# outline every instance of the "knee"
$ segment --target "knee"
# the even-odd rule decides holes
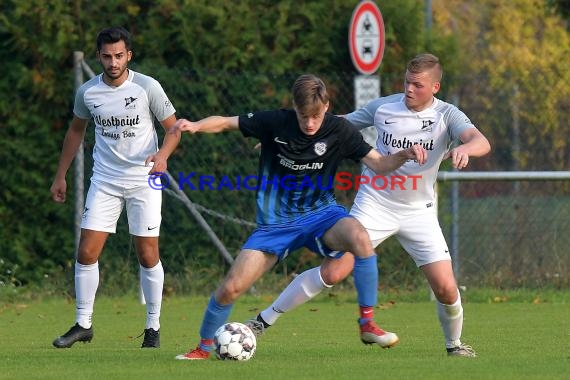
[[[354,251],[350,251],[355,255],[361,257],[367,257],[374,253],[373,249],[368,232],[364,228],[360,228],[355,231],[354,238]]]
[[[342,271],[329,271],[325,273],[321,273],[321,277],[323,282],[324,282],[325,286],[333,286],[339,283],[347,277],[350,272],[346,273]]]
[[[146,268],[153,268],[158,264],[159,260],[158,254],[154,255],[144,255],[144,254],[139,257],[139,264]]]
[[[238,284],[234,282],[230,282],[226,281],[216,290],[215,297],[218,303],[226,305],[234,303],[244,291]]]
[[[455,284],[447,284],[449,285],[440,286],[432,289],[436,298],[439,302],[443,304],[450,305],[454,304],[458,300],[459,294],[459,290]]]
[[[159,254],[158,245],[153,242],[149,241],[143,241],[138,243],[137,250],[140,265],[146,268],[151,268],[155,267],[158,263],[160,259]]]
[[[99,253],[95,251],[91,250],[86,247],[82,246],[80,246],[77,253],[77,262],[82,265],[91,265],[97,262],[98,261]]]
[[[352,254],[346,253],[340,259],[329,261],[321,265],[320,274],[322,281],[327,285],[331,286],[335,285],[339,283],[349,276],[352,271],[354,267],[354,258]]]

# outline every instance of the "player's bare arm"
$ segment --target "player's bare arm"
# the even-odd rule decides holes
[[[84,138],[88,120],[82,119],[76,116],[75,115],[65,136],[56,174],[50,189],[52,195],[52,199],[56,202],[61,203],[65,202],[66,196],[66,191],[67,187],[65,178],[68,170]]]
[[[180,119],[175,123],[174,127],[171,131],[171,133],[186,132],[193,133],[217,133],[232,130],[237,130],[239,127],[239,120],[238,116],[227,117],[219,116],[210,116],[199,121],[193,122],[186,119]]]
[[[372,149],[362,160],[366,165],[376,173],[380,175],[385,175],[400,167],[408,160],[414,160],[418,162],[418,164],[423,165],[427,159],[427,152],[420,144],[416,144],[408,148],[400,151],[394,154],[386,156],[380,155],[376,150]]]
[[[490,144],[486,137],[476,128],[469,128],[462,133],[460,137],[462,144],[452,149],[445,158],[451,158],[453,167],[457,169],[463,169],[469,164],[469,157],[479,157],[488,153],[491,149]]]
[[[169,133],[171,129],[173,129],[177,120],[174,114],[160,122],[161,124],[167,133],[166,133],[161,147],[158,152],[152,155],[149,155],[145,161],[145,165],[149,165],[150,162],[155,162],[149,172],[149,174],[156,172],[160,172],[164,173],[167,169],[167,161],[171,154],[173,153],[180,141],[181,135],[179,131],[176,133]]]

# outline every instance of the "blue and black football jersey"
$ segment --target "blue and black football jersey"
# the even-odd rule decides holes
[[[334,194],[334,179],[339,163],[346,158],[360,160],[373,148],[363,140],[361,133],[345,119],[327,113],[320,128],[315,135],[307,136],[300,129],[295,110],[290,109],[250,113],[239,117],[239,128],[244,136],[257,138],[261,143],[261,154],[259,162],[257,198],[257,225],[271,225],[287,223],[301,216],[336,202]]]

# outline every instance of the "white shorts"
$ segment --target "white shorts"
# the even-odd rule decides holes
[[[126,185],[113,184],[91,179],[91,184],[86,199],[82,219],[81,228],[111,233],[115,233],[118,220],[125,204],[126,208],[130,234],[137,236],[152,237],[159,236],[161,220],[162,192],[151,188],[148,184]]]
[[[367,202],[355,203],[349,213],[360,221],[367,230],[374,248],[388,238],[394,235],[413,260],[418,267],[435,262],[445,260],[451,260],[451,256],[437,217],[437,211],[434,207],[411,213],[400,213],[386,208],[371,200]]]

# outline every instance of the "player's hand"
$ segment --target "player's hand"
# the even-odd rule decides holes
[[[186,119],[178,119],[174,125],[169,129],[169,133],[176,134],[182,132],[188,132],[193,134],[199,131],[199,128],[197,124]]]
[[[161,173],[165,173],[167,169],[167,160],[163,158],[160,154],[156,153],[158,154],[150,155],[148,156],[145,161],[145,166],[151,166],[151,170],[147,173],[150,174],[157,172]]]
[[[64,179],[55,179],[52,184],[50,191],[52,195],[52,199],[57,203],[61,203],[65,202],[66,198],[66,187],[67,189],[66,180]]]
[[[444,159],[450,158],[452,162],[452,167],[459,170],[464,168],[468,165],[469,161],[469,154],[461,146],[457,146],[459,147],[454,148],[447,153],[444,157]]]
[[[416,145],[413,145],[409,148],[405,150],[404,151],[408,159],[413,159],[419,163],[421,165],[422,165],[426,162],[427,158],[427,152],[423,146],[419,144],[414,144]]]

